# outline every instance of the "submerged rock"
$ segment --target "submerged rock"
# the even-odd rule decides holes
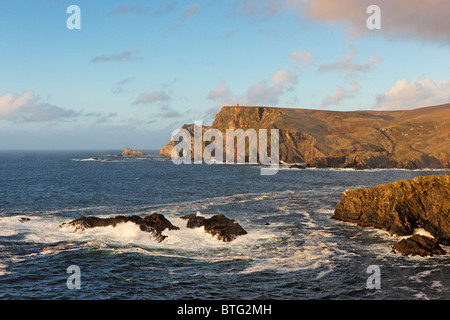
[[[173,230],[179,230],[179,228],[175,226],[161,214],[154,213],[143,218],[137,215],[129,216],[118,216],[111,218],[100,218],[91,216],[89,217],[81,217],[68,223],[64,223],[59,227],[73,227],[77,231],[82,231],[86,229],[98,227],[105,227],[110,226],[114,227],[118,224],[132,222],[138,225],[142,231],[149,232],[153,234],[159,242],[163,241],[167,236],[162,235],[162,231],[166,229]]]
[[[447,253],[441,248],[437,239],[417,234],[416,234],[411,237],[404,239],[397,243],[392,246],[392,250],[396,253],[398,252],[406,256],[413,256],[418,255],[424,257],[424,256],[443,255]]]
[[[215,215],[208,219],[204,217],[195,215],[196,214],[190,214],[182,217],[183,219],[188,220],[187,225],[188,228],[204,227],[205,231],[206,232],[212,235],[225,242],[229,242],[237,238],[237,236],[247,234],[246,230],[245,230],[234,220],[228,218],[222,214]]]
[[[118,154],[118,156],[122,156],[126,157],[131,156],[146,156],[146,154],[140,151],[133,150],[129,148],[127,148],[120,154]]]

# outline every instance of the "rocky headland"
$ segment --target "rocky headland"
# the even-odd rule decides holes
[[[203,126],[203,130],[213,128],[221,130],[225,139],[226,129],[269,129],[278,129],[280,137],[280,161],[287,163],[304,163],[305,167],[370,169],[375,168],[401,168],[410,169],[433,168],[450,168],[450,104],[409,110],[393,111],[356,111],[346,112],[304,109],[264,107],[223,107],[210,127]],[[170,157],[175,142],[171,141],[159,151],[159,156]],[[183,125],[193,135],[193,125]]]
[[[392,248],[396,252],[400,252],[405,255],[425,255],[444,254],[445,252],[438,244],[450,245],[450,174],[444,175],[421,176],[408,180],[402,180],[363,189],[354,189],[344,192],[341,201],[337,205],[332,219],[354,223],[363,227],[372,227],[382,229],[393,235],[413,237],[401,241]],[[415,234],[416,230],[425,230],[431,237]]]

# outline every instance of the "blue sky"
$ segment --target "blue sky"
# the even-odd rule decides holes
[[[128,146],[137,149],[160,149],[170,138],[171,132],[183,124],[199,120],[208,125],[223,105],[257,105],[346,111],[368,109],[407,109],[450,102],[450,22],[443,12],[450,12],[449,2],[445,0],[403,0],[393,1],[269,0],[130,1],[108,0],[19,0],[0,2],[0,149],[122,149]],[[368,30],[366,7],[376,3],[381,9],[381,30]],[[81,30],[69,30],[65,23],[71,15],[65,12],[72,3],[81,9]]]

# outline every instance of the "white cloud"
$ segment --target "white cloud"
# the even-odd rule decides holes
[[[270,81],[277,86],[284,86],[290,83],[295,84],[297,80],[297,79],[296,75],[291,72],[284,70],[279,70],[275,72],[274,72],[270,78]]]
[[[73,110],[66,109],[43,102],[40,102],[40,99],[33,91],[29,90],[21,94],[9,93],[0,96],[0,120],[16,121],[23,122],[41,122],[71,118],[78,116],[80,113]]]
[[[221,83],[214,89],[208,94],[208,98],[213,100],[222,99],[228,98],[230,94],[230,90],[226,82],[225,81],[221,81]]]
[[[360,86],[357,82],[353,81],[352,81],[350,89],[347,89],[340,86],[337,86],[335,94],[326,96],[322,101],[322,106],[334,106],[338,105],[345,99],[352,98],[357,93],[358,93],[361,87]]]
[[[376,99],[376,108],[384,110],[395,109],[413,109],[415,108],[450,103],[450,79],[445,79],[441,81],[436,81],[430,78],[422,79],[420,77],[416,77],[410,83],[406,80],[398,80],[395,85],[383,94],[378,95]]]

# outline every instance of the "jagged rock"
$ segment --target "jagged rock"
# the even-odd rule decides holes
[[[131,156],[146,156],[146,154],[140,151],[133,150],[129,148],[127,148],[120,154],[118,154],[118,156],[122,156],[126,157]]]
[[[179,230],[179,228],[175,226],[161,214],[154,213],[143,218],[137,215],[129,216],[118,216],[111,218],[100,218],[91,216],[89,217],[81,217],[68,223],[64,223],[59,227],[65,227],[69,226],[74,228],[77,231],[82,231],[89,228],[113,226],[114,227],[118,224],[132,222],[140,226],[141,231],[149,232],[153,234],[160,243],[162,241],[167,237],[161,234],[165,229],[174,230]]]
[[[428,256],[439,255],[443,255],[447,253],[441,248],[437,239],[417,234],[416,234],[411,237],[404,239],[397,243],[392,246],[392,250],[396,253],[398,252],[406,256],[413,256],[418,255],[423,257]]]
[[[238,236],[248,234],[235,220],[227,218],[222,214],[215,215],[208,219],[204,217],[195,215],[196,214],[189,214],[191,215],[186,215],[180,218],[188,220],[187,225],[188,228],[204,227],[205,232],[209,233],[212,235],[225,242],[229,242],[233,240]]]
[[[220,130],[225,140],[227,129],[268,129],[279,129],[279,160],[285,163],[305,163],[306,167],[326,167],[364,169],[379,168],[401,168],[410,169],[433,168],[450,168],[450,148],[447,144],[450,124],[450,104],[398,111],[356,111],[346,112],[319,110],[286,108],[229,106],[223,107],[210,127],[203,127],[203,129],[212,128]],[[171,141],[160,150],[159,156],[170,157],[175,143]],[[193,134],[193,124],[182,126]],[[248,143],[245,150],[248,154]],[[226,143],[224,140],[224,156]]]
[[[403,236],[412,235],[415,229],[422,228],[444,245],[450,245],[450,174],[444,175],[421,176],[408,180],[402,180],[369,188],[344,191],[341,202],[337,203],[333,218],[341,221],[352,222],[364,227],[373,227],[385,230],[391,234]]]

